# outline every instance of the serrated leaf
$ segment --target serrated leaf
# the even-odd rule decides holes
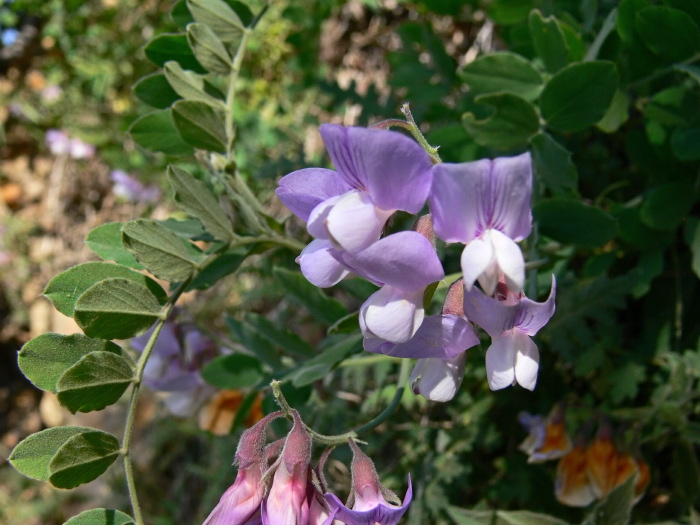
[[[219,205],[215,197],[205,185],[183,169],[169,165],[167,175],[174,192],[174,198],[183,211],[199,220],[202,224],[205,230],[215,238],[224,242],[231,242],[233,225]]]
[[[117,438],[108,433],[92,429],[86,429],[68,439],[57,451],[48,466],[50,483],[59,488],[73,488],[96,479],[116,460],[120,453],[120,445]]]
[[[223,108],[223,102],[207,92],[207,86],[204,79],[200,76],[190,71],[184,71],[177,62],[171,61],[165,64],[164,69],[164,77],[171,88],[178,96],[188,100],[196,100],[217,108]]]
[[[43,293],[53,304],[58,311],[69,317],[74,317],[75,303],[86,290],[104,279],[115,278],[126,279],[146,287],[155,297],[159,304],[164,304],[167,300],[167,295],[157,282],[142,274],[125,267],[114,264],[101,262],[90,262],[75,266],[55,276],[48,284]]]
[[[228,141],[224,124],[224,117],[223,113],[202,102],[180,100],[171,107],[173,124],[184,141],[195,148],[222,153],[226,151]]]
[[[540,105],[543,117],[546,121],[548,127],[558,132],[569,132],[580,131],[597,122],[603,117],[610,106],[618,85],[618,74],[614,63],[603,61],[591,61],[589,62],[572,64],[560,71],[547,82],[541,94]]]
[[[119,222],[112,222],[97,227],[90,231],[85,242],[88,247],[103,259],[108,260],[112,260],[121,265],[136,269],[143,269],[143,266],[138,263],[134,257],[123,245],[121,239],[122,235],[121,230],[123,223]]]
[[[232,66],[232,60],[223,43],[212,30],[209,26],[199,23],[195,23],[187,25],[187,33],[188,41],[197,59],[209,72],[221,75],[226,75],[230,74]]]
[[[154,221],[139,219],[125,223],[122,229],[122,243],[147,270],[158,278],[168,281],[175,282],[183,281],[191,275],[196,265],[183,243],[187,243],[165,227]]]
[[[163,74],[157,72],[140,78],[133,87],[134,95],[143,102],[157,109],[164,109],[169,107],[170,105],[181,97],[170,85]]]
[[[539,133],[530,140],[534,172],[536,177],[542,182],[556,195],[567,194],[571,195],[577,193],[578,175],[576,167],[571,159],[571,153],[559,144],[548,133]]]
[[[461,77],[469,87],[469,92],[475,96],[500,92],[509,92],[520,96],[526,100],[531,101],[536,99],[542,90],[543,80],[541,76],[528,60],[516,54],[508,52],[498,52],[483,56],[466,65],[460,72]]]
[[[179,63],[184,70],[191,70],[197,73],[203,74],[208,73],[196,59],[193,52],[188,43],[186,34],[182,33],[172,34],[166,33],[157,36],[146,45],[144,51],[148,59],[152,61],[155,65],[162,67],[169,61],[175,61]]]
[[[143,116],[133,122],[128,131],[132,139],[140,146],[148,150],[165,153],[165,154],[183,156],[194,154],[193,148],[181,138],[174,125],[171,116],[171,109],[156,111]]]
[[[135,525],[134,519],[130,516],[120,511],[116,510],[100,508],[101,509],[92,509],[82,512],[65,522],[63,525]]]
[[[222,0],[187,0],[187,5],[195,20],[210,27],[223,42],[234,42],[240,37],[244,29],[244,26],[239,16],[227,3]]]
[[[39,481],[48,481],[50,476],[49,464],[60,448],[71,438],[83,432],[95,430],[87,427],[63,426],[46,429],[30,435],[15,446],[8,460],[17,471],[26,476]]]
[[[324,342],[325,348],[321,348],[321,353],[314,358],[307,361],[291,376],[292,384],[298,388],[308,385],[315,381],[326,377],[341,361],[345,359],[351,354],[361,349],[362,334],[358,332],[348,335],[328,336]]]
[[[257,358],[242,354],[230,354],[228,355],[218,356],[208,363],[202,370],[202,377],[210,384],[216,387],[224,389],[239,389],[253,386],[259,382],[263,376],[261,364]]]
[[[199,289],[202,290],[210,287],[224,277],[236,272],[242,263],[250,254],[251,248],[245,247],[237,247],[227,251],[220,255],[198,273],[187,288],[187,290]]]
[[[18,355],[18,365],[23,373],[37,388],[56,393],[56,385],[62,374],[76,363],[83,357],[93,352],[106,352],[118,355],[124,355],[121,348],[112,342],[99,339],[91,339],[82,334],[75,334],[66,336],[54,333],[45,333],[29,341],[23,346]]]
[[[134,373],[129,362],[118,354],[102,351],[95,351],[84,356],[74,365],[66,370],[61,376],[56,385],[57,394],[60,403],[73,413],[101,410],[119,400],[128,386],[133,382]]]
[[[310,283],[305,279],[301,273],[295,272],[281,268],[273,268],[273,274],[275,278],[294,298],[298,302],[308,309],[311,314],[318,320],[328,325],[331,325],[341,318],[347,315],[347,311],[343,305],[336,300],[325,295],[321,290]]]
[[[495,148],[501,150],[508,150],[521,147],[526,145],[530,137],[539,131],[539,119],[535,108],[526,100],[516,95],[509,93],[492,94],[476,97],[475,102],[493,108],[493,113],[487,118],[479,120],[471,113],[466,113],[463,117],[462,123],[473,138],[475,142],[483,146]]]
[[[113,278],[103,280],[89,288],[81,295],[75,305],[75,319],[78,324],[88,336],[106,339],[127,339],[147,330],[158,318],[160,313],[160,305],[156,298],[145,286],[123,278]]]
[[[533,210],[533,216],[538,223],[541,233],[561,242],[587,247],[601,246],[615,237],[618,228],[616,219],[596,206],[588,206],[580,201],[561,198],[554,198],[540,201]]]
[[[536,52],[543,62],[548,72],[555,73],[560,70],[567,64],[568,56],[568,50],[565,37],[560,24],[554,16],[544,18],[540,12],[535,9],[530,14],[528,20],[530,34]]]

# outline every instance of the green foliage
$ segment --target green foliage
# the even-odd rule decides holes
[[[492,95],[482,95],[476,98],[477,103],[493,108],[493,113],[485,119],[479,120],[471,113],[466,113],[463,117],[463,123],[468,132],[478,144],[501,150],[509,150],[525,146],[529,138],[539,131],[539,119],[535,108],[526,100],[516,95],[509,93],[501,93]]]
[[[64,525],[135,525],[132,517],[118,510],[104,509],[91,509],[81,513],[68,520]]]
[[[206,365],[202,370],[202,377],[210,384],[219,388],[230,389],[238,389],[250,387],[255,385],[260,381],[262,374],[260,362],[256,358],[242,354],[233,354],[218,357]]]

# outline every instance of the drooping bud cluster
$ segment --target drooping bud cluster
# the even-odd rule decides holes
[[[315,238],[296,259],[308,281],[320,287],[328,287],[351,275],[362,277],[381,287],[360,308],[359,321],[366,351],[419,359],[410,382],[416,392],[432,400],[447,401],[455,395],[464,374],[465,350],[479,343],[472,322],[485,330],[493,340],[486,354],[487,379],[493,390],[517,384],[531,390],[535,388],[540,354],[531,338],[554,314],[555,283],[553,277],[549,300],[539,304],[524,297],[525,260],[517,243],[530,235],[532,218],[530,208],[532,170],[530,154],[457,164],[431,164],[431,157],[417,143],[397,132],[325,124],[319,129],[337,171],[319,168],[302,169],[282,177],[277,194],[285,205],[307,224],[308,232]],[[435,250],[436,237],[447,243],[465,243],[461,258],[463,278],[453,284],[441,315],[425,316],[424,295],[429,285],[444,279],[444,271]],[[428,201],[432,215],[419,217],[413,231],[403,231],[380,237],[385,223],[396,210],[417,214]],[[473,287],[477,281],[483,290]]]
[[[235,482],[222,496],[218,504],[205,521],[203,525],[387,525],[395,525],[408,508],[412,494],[410,486],[402,504],[395,495],[381,485],[372,461],[362,452],[354,441],[350,440],[354,458],[351,469],[352,477],[352,492],[346,506],[333,494],[328,493],[323,473],[323,467],[330,449],[323,454],[315,470],[311,467],[312,441],[298,413],[292,409],[293,426],[286,437],[266,445],[266,428],[271,421],[282,416],[282,412],[273,412],[242,434],[234,461],[239,469]]]

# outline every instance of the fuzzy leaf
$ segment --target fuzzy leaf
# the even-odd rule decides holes
[[[224,45],[214,32],[206,25],[199,23],[194,23],[187,26],[187,33],[188,41],[197,59],[209,72],[221,75],[226,75],[230,74],[232,66],[232,61],[230,56]]]
[[[50,483],[59,488],[73,488],[96,479],[116,460],[120,453],[120,445],[118,439],[109,433],[91,429],[85,429],[71,437],[63,443],[51,460],[48,466]]]
[[[134,95],[143,102],[157,109],[164,109],[170,107],[170,105],[181,97],[171,86],[163,73],[158,72],[143,77],[136,82],[133,87]]]
[[[223,42],[234,42],[241,36],[244,26],[238,14],[223,0],[187,0],[187,6],[192,15],[195,20],[210,27]]]
[[[73,413],[101,410],[119,400],[128,386],[132,383],[134,375],[132,368],[129,362],[118,354],[102,351],[95,351],[82,357],[77,363],[65,371],[58,381],[56,386],[59,402]]]
[[[132,517],[120,511],[116,510],[100,508],[101,509],[91,509],[80,513],[67,521],[62,525],[136,525]]]
[[[184,70],[191,70],[197,73],[203,74],[208,73],[196,59],[193,52],[188,43],[186,34],[181,33],[175,34],[170,34],[166,33],[157,36],[145,46],[144,51],[148,59],[152,61],[155,65],[162,67],[169,61],[175,61],[179,63]]]
[[[195,148],[223,153],[226,149],[228,141],[224,125],[224,115],[207,104],[199,101],[181,100],[172,105],[172,118],[176,129],[184,141]]]
[[[469,88],[469,92],[475,96],[500,92],[509,92],[520,96],[526,100],[531,101],[536,99],[542,90],[543,80],[541,76],[529,61],[519,55],[509,52],[497,52],[480,57],[467,65],[460,71],[460,75]]]
[[[123,245],[121,229],[124,223],[120,222],[112,222],[97,227],[90,231],[85,241],[87,246],[95,253],[105,260],[112,260],[121,265],[136,269],[143,269],[143,266],[139,264],[134,257]]]
[[[164,77],[177,95],[187,100],[193,100],[203,102],[215,108],[224,108],[222,101],[209,93],[210,89],[204,79],[200,76],[190,71],[184,71],[177,62],[172,61],[165,63],[164,70]]]
[[[161,152],[169,155],[186,156],[192,155],[194,152],[193,148],[181,138],[174,125],[171,116],[171,109],[156,111],[145,115],[132,123],[128,131],[132,139],[140,146],[151,151]]]
[[[91,339],[82,334],[75,334],[66,336],[54,333],[45,333],[29,341],[23,346],[18,355],[18,365],[25,376],[38,388],[55,393],[57,392],[56,385],[63,373],[77,363],[83,357],[93,352],[110,353],[117,355],[124,355],[121,348],[112,342],[99,339]]]
[[[69,317],[73,317],[76,302],[86,290],[101,281],[111,278],[125,279],[146,287],[161,305],[167,301],[167,294],[154,280],[142,274],[119,265],[101,262],[90,262],[75,266],[55,276],[48,284],[43,293],[53,304],[58,311]]]
[[[148,329],[157,319],[160,313],[160,305],[155,296],[144,286],[135,282],[121,278],[112,278],[103,280],[86,290],[80,297],[75,305],[75,319],[78,324],[88,336],[106,339],[128,339]]]

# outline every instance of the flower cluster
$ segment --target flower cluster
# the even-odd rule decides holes
[[[584,507],[599,499],[603,499],[615,488],[634,476],[635,503],[640,500],[650,481],[650,473],[648,465],[636,454],[623,453],[613,442],[611,425],[604,423],[600,424],[594,440],[586,439],[586,425],[573,445],[566,430],[563,408],[559,404],[546,419],[538,415],[523,413],[519,416],[520,421],[529,433],[528,438],[521,444],[520,449],[527,454],[529,463],[537,463],[558,459],[555,483],[555,494],[558,501],[566,505],[576,507]]]
[[[164,402],[171,413],[179,417],[187,417],[193,415],[198,408],[217,391],[208,385],[201,376],[201,370],[207,363],[222,352],[215,342],[203,334],[193,324],[170,319],[164,324],[144,370],[143,382],[151,390],[165,393]],[[131,346],[140,353],[144,350],[153,332],[153,327],[144,334],[131,340]]]
[[[65,132],[61,130],[52,129],[47,131],[45,138],[48,147],[52,154],[59,156],[66,155],[72,158],[76,159],[91,158],[95,153],[95,147],[82,141],[78,138],[72,138]]]
[[[327,492],[322,466],[328,454],[323,455],[316,469],[311,468],[312,441],[298,413],[292,410],[293,427],[284,439],[266,444],[266,428],[272,420],[282,416],[281,412],[271,413],[242,434],[234,460],[239,469],[235,482],[222,496],[218,504],[202,525],[250,525],[254,524],[277,525],[395,525],[406,511],[411,499],[410,478],[409,488],[402,504],[393,493],[381,486],[372,461],[362,452],[354,441],[349,441],[353,451],[352,474],[352,491],[347,505],[343,504],[336,495]]]
[[[538,303],[524,297],[525,263],[518,243],[531,232],[530,202],[532,181],[530,154],[457,164],[433,164],[427,152],[410,138],[392,131],[325,124],[319,129],[336,171],[320,168],[300,169],[281,178],[276,194],[293,213],[303,220],[314,239],[296,259],[307,280],[320,287],[330,287],[349,275],[361,276],[380,287],[360,308],[359,319],[366,351],[418,359],[411,381],[414,391],[432,400],[447,401],[454,396],[464,374],[465,350],[478,344],[474,324],[483,328],[493,340],[485,356],[489,385],[494,391],[517,383],[531,391],[536,385],[540,353],[531,338],[554,314],[555,282],[546,303]],[[465,244],[460,260],[463,278],[452,285],[440,315],[425,316],[424,299],[427,286],[444,279],[445,274],[435,249],[436,237],[447,243]],[[399,210],[417,215],[428,201],[431,213],[418,218],[413,231],[402,231],[381,237],[389,218]],[[473,285],[478,282],[483,292]]]

